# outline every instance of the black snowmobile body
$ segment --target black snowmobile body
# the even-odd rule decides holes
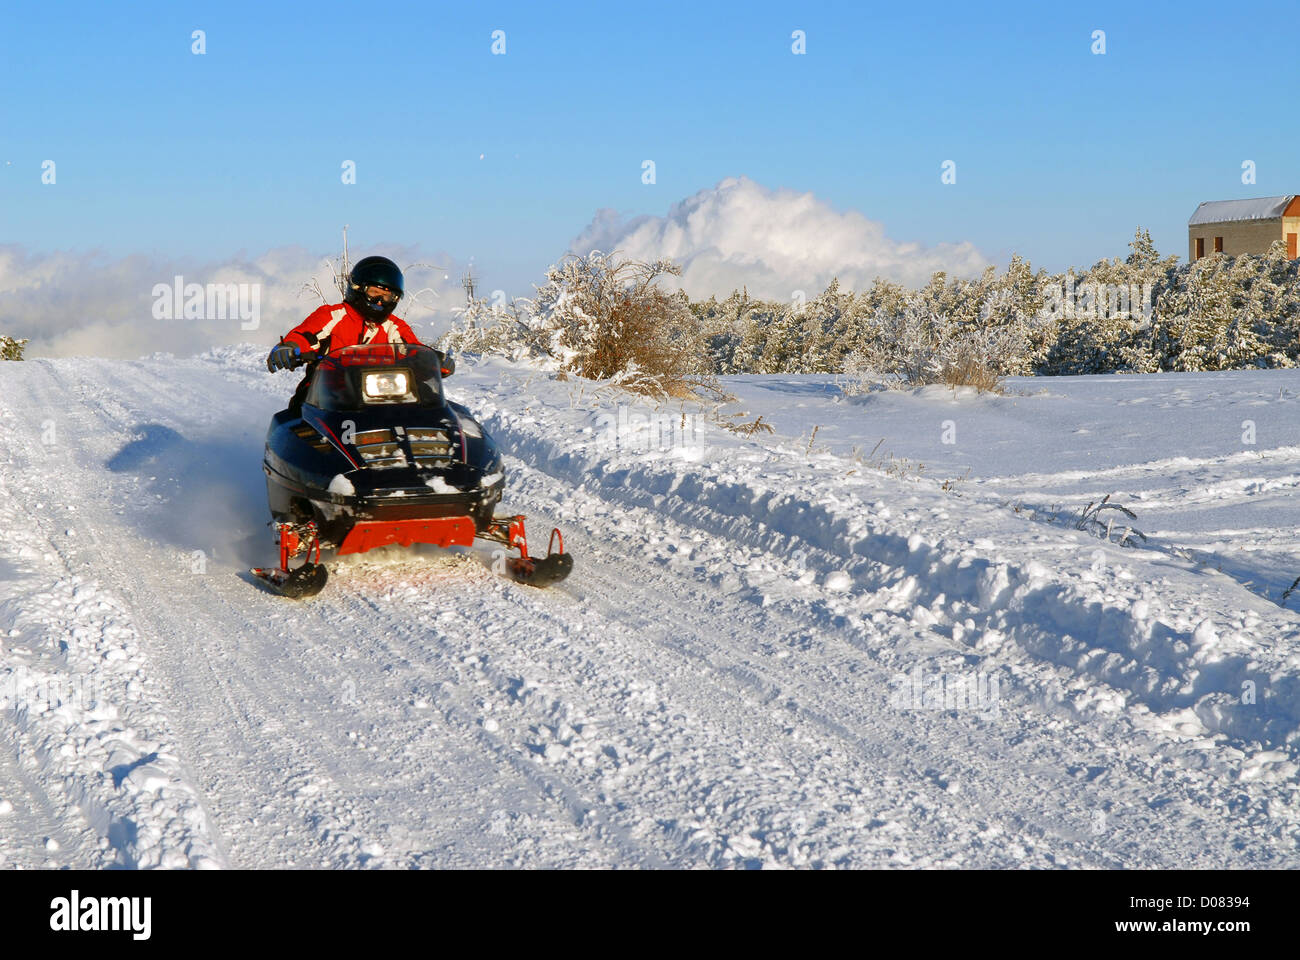
[[[299,416],[285,409],[272,417],[262,465],[267,479],[268,502],[280,545],[281,568],[252,572],[282,592],[296,597],[317,592],[325,583],[324,567],[318,563],[321,548],[345,555],[392,544],[470,545],[477,536],[520,548],[520,556],[507,561],[512,577],[543,586],[565,578],[573,565],[560,537],[560,552],[539,559],[528,556],[522,517],[493,517],[504,490],[505,474],[500,450],[467,408],[446,398],[442,378],[453,370],[451,359],[427,346],[399,344],[353,346],[335,351],[318,362]],[[305,551],[306,563],[290,572],[289,559]]]

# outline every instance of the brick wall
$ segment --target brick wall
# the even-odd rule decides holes
[[[1189,227],[1189,262],[1196,260],[1196,240],[1203,237],[1205,256],[1214,252],[1214,238],[1223,237],[1223,254],[1230,256],[1245,254],[1263,255],[1274,241],[1285,240],[1285,232],[1300,232],[1300,217],[1287,217],[1286,222],[1291,225],[1284,229],[1283,218],[1218,223],[1200,224]]]

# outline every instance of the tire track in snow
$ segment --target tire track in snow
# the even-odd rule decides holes
[[[622,473],[624,483],[620,485],[608,483],[590,484],[597,496],[608,496],[612,491],[615,495],[611,502],[616,504],[618,522],[603,524],[604,528],[597,532],[593,531],[590,542],[599,542],[604,537],[617,537],[626,526],[638,527],[636,523],[628,524],[629,516],[634,514],[640,505],[649,501],[658,507],[663,501],[663,497],[652,498],[633,483],[628,482],[629,473]],[[1215,785],[1209,777],[1194,785],[1181,802],[1194,807],[1208,807],[1213,808],[1216,803],[1223,803],[1213,793],[1222,792],[1222,784]],[[1141,810],[1145,804],[1143,793],[1151,788],[1152,783],[1150,778],[1136,779],[1119,790],[1114,798],[1119,803]],[[1028,818],[1027,824],[1049,835],[1060,833],[1058,811],[1049,809]],[[1147,739],[1132,727],[1128,727],[1128,735],[1137,735],[1146,742],[1133,752],[1140,753],[1144,751],[1153,752],[1161,751],[1178,753],[1187,751],[1187,748],[1180,748],[1163,738],[1155,740]],[[707,537],[726,536],[730,533],[729,523],[709,518],[705,510],[706,522],[697,526]],[[1079,745],[1083,748],[1076,756],[1075,769],[1088,770],[1096,766],[1096,756],[1088,757],[1088,749],[1095,749],[1095,743],[1084,739]],[[1049,741],[1059,736],[1052,731],[1052,726],[1061,726],[1061,718],[1048,716],[1044,720],[1037,732]],[[1168,862],[1165,855],[1170,848],[1155,844],[1147,846],[1142,853],[1146,857],[1156,857],[1157,861]],[[1009,757],[998,765],[996,769],[1016,771],[1024,767],[1024,757]],[[563,460],[562,455],[557,453],[530,460],[550,472],[557,460]],[[642,581],[637,575],[628,578],[610,582],[610,588],[617,588],[621,592],[627,591],[629,584],[636,584]],[[1124,751],[1113,752],[1111,769],[1121,769],[1130,763]],[[833,683],[824,683],[814,687],[813,700],[827,700],[827,692],[834,688]],[[926,743],[928,736],[911,741],[910,751],[922,756],[927,756]],[[1228,834],[1219,834],[1222,852],[1238,845],[1238,837]],[[992,802],[987,809],[997,809],[997,793],[1001,788],[994,779],[987,795]],[[746,544],[753,544],[753,532],[741,525],[741,532],[745,535],[736,541],[737,545]],[[686,523],[694,523],[699,511],[686,504],[686,509],[679,512],[685,514]],[[1079,826],[1079,833],[1091,834],[1091,825],[1085,818]],[[529,442],[517,445],[516,449],[530,450],[536,442],[536,438],[528,437]],[[1082,810],[1082,813],[1105,812],[1100,800],[1093,807]],[[1037,667],[1036,673],[1047,675],[1052,674],[1052,665],[1048,664]],[[687,599],[676,605],[677,609],[686,610],[693,609],[692,600]],[[543,492],[533,500],[541,505],[549,500],[549,493]],[[561,470],[556,474],[562,482],[571,480],[568,470]],[[583,510],[564,510],[562,515],[573,516],[582,515]],[[1197,765],[1201,759],[1192,748],[1193,766]],[[1087,722],[1087,718],[1080,717],[1072,712],[1065,712],[1075,721],[1082,719]],[[1107,857],[1114,856],[1110,851],[1098,851],[1097,856]],[[1130,816],[1135,826],[1144,818],[1140,816]],[[654,529],[655,520],[647,520],[644,527]],[[781,683],[774,683],[771,688],[775,691],[782,691]],[[1284,851],[1293,853],[1290,843],[1283,843]],[[632,539],[625,539],[633,549],[638,549]],[[985,740],[979,749],[988,749],[989,741]],[[1103,731],[1096,728],[1096,722],[1093,723],[1095,735]],[[1278,856],[1278,852],[1275,848],[1268,856]],[[1218,770],[1219,777],[1223,777],[1226,770]],[[602,569],[601,565],[592,565],[598,571]],[[1044,759],[1050,762],[1053,757],[1049,755]],[[1124,857],[1132,857],[1131,852],[1126,852]],[[767,542],[771,542],[775,537],[770,535]],[[1235,751],[1236,757],[1240,758],[1243,755]],[[694,599],[701,602],[704,597],[698,597]],[[1281,798],[1274,796],[1274,804]],[[1053,708],[1054,712],[1061,713],[1060,709]],[[513,487],[517,496],[519,488]],[[541,449],[545,450],[547,446],[543,443]],[[1105,804],[1113,803],[1106,799]],[[680,515],[678,510],[674,515]],[[1185,852],[1188,846],[1183,846]],[[962,652],[969,653],[970,649]]]
[[[701,713],[700,705],[706,701],[716,701],[723,693],[742,714],[752,711],[756,705],[748,700],[748,695],[757,692],[761,700],[770,703],[774,696],[774,684],[754,671],[752,664],[718,664],[719,654],[704,651],[707,640],[701,639],[717,632],[718,620],[691,625],[695,650],[680,641],[669,641],[653,633],[653,621],[645,620],[627,625],[638,640],[670,650],[678,661],[689,661],[682,670],[682,664],[664,663],[662,656],[650,662],[644,672],[657,677],[665,687],[673,686],[674,694],[662,693],[662,700],[669,709]],[[571,712],[575,704],[587,703],[578,710],[584,716],[595,714],[601,718],[597,726],[606,730],[603,737],[598,734],[594,742],[582,746],[594,746],[599,754],[602,743],[608,746],[622,739],[628,739],[629,726],[609,723],[609,703],[617,696],[607,690],[597,691],[602,695],[593,703],[591,685],[584,681],[594,673],[619,677],[628,672],[624,664],[628,650],[620,643],[619,656],[607,656],[598,664],[593,664],[594,653],[580,658],[563,649],[567,664],[561,670],[554,650],[548,648],[544,654],[550,660],[548,673],[554,678],[554,682],[538,686],[555,686],[559,692],[550,701],[559,703],[560,713]],[[864,754],[874,763],[882,758],[888,759],[891,770],[900,779],[929,788],[945,789],[948,784],[935,775],[935,767],[916,766],[904,753],[904,761],[899,763],[900,752],[876,750],[871,742],[882,738],[865,735],[860,727],[851,731],[842,723],[830,719],[802,705],[792,703],[780,705],[784,709],[791,709],[805,720],[822,727],[819,738],[828,733],[843,740],[852,751]],[[647,602],[643,590],[665,588],[662,575],[646,569],[638,569],[632,576],[626,557],[605,556],[600,558],[592,557],[583,568],[590,570],[613,570],[624,579],[619,581],[607,580],[606,587],[618,587],[623,601],[607,624],[595,623],[590,625],[599,631],[603,627],[606,637],[617,620],[638,619],[631,613],[642,603],[647,610],[666,611],[662,596],[657,603]],[[528,608],[530,616],[538,619],[539,635],[548,638],[563,637],[566,648],[577,643],[575,632],[556,620],[556,614],[565,612],[571,605],[549,603],[555,592],[537,596],[526,589],[514,588],[519,604]],[[1036,817],[1032,823],[1023,815],[999,808],[987,819],[1015,824],[1014,829],[1051,840],[1073,840],[1060,837],[1061,830],[1056,822],[1045,822],[1041,815]],[[699,782],[689,790],[683,791],[680,782],[700,773],[688,764],[685,769],[674,767],[674,756],[670,756],[663,762],[678,782],[674,789],[664,790],[660,785],[655,807],[666,807],[680,801],[682,796],[700,792],[705,789]],[[475,669],[484,671],[497,696],[506,696],[512,686],[517,686],[520,682],[510,667],[494,668],[487,665],[476,665]],[[841,769],[845,796],[856,795],[867,781],[877,785],[879,778],[864,776],[861,765],[851,771]],[[546,724],[562,725],[568,723],[564,718],[555,716],[556,709],[547,707],[543,698],[543,709],[530,711],[527,720],[533,724],[532,729],[535,733],[538,726]],[[675,595],[670,605],[673,610],[691,610],[700,604],[701,596],[682,596],[681,590],[671,590]],[[707,668],[707,677],[692,690],[686,690],[677,679],[677,674],[696,675],[701,665]],[[1115,861],[1086,851],[1070,849],[1071,859],[1079,858],[1099,864],[1113,865]],[[652,791],[645,781],[639,784],[635,800],[627,805],[634,814],[638,802],[643,808]],[[933,751],[927,752],[916,739],[904,743],[906,752],[922,759],[933,756]],[[724,830],[715,822],[709,832],[717,836],[736,836],[738,831],[734,823]],[[1050,775],[1054,772],[1042,764],[1021,764],[1032,774]],[[526,661],[539,652],[533,646],[523,646],[518,653]],[[689,744],[675,744],[667,752],[674,755],[689,753]],[[660,838],[669,847],[680,846],[681,836]],[[779,732],[774,738],[769,730],[767,739],[788,751]],[[488,660],[505,658],[502,651],[489,648],[492,652],[483,657]],[[951,776],[953,763],[946,757],[939,767]],[[720,850],[714,850],[705,862],[718,864]],[[712,746],[725,741],[725,737],[714,734],[709,738]],[[592,758],[592,749],[578,752],[584,762]],[[557,752],[562,759],[573,745],[566,743]],[[856,837],[859,853],[870,847],[870,843],[861,843],[861,837]],[[552,496],[543,493],[539,504],[554,501]],[[628,591],[628,583],[652,585]],[[583,620],[588,623],[596,618],[584,609]],[[1015,770],[1009,763],[994,763],[998,767]],[[735,623],[732,614],[725,614],[722,619]],[[750,722],[751,732],[763,724]],[[582,678],[584,682],[576,685],[571,682],[575,678]],[[693,854],[697,857],[706,855],[698,848]],[[476,610],[476,617],[484,617],[481,607]],[[657,736],[661,740],[672,739],[668,734]],[[1006,862],[1014,862],[1013,855],[1006,855]],[[805,781],[806,789],[818,786]],[[966,783],[965,772],[957,777]],[[697,824],[692,829],[700,833],[701,825]],[[788,678],[780,682],[789,688]],[[601,651],[608,651],[610,646],[606,643]],[[600,590],[586,591],[587,596]]]
[[[79,809],[69,801],[62,788],[62,781],[42,781],[24,769],[23,743],[16,739],[0,746],[0,870],[57,868],[65,865],[103,868],[109,864],[103,850],[108,846],[107,841],[97,837]],[[33,757],[27,763],[37,764]]]
[[[323,856],[335,865],[385,860],[364,838],[366,826],[351,808],[366,780],[382,781],[390,772],[368,763],[356,770],[341,766],[340,754],[314,748],[313,738],[294,737],[276,718],[292,717],[297,706],[291,695],[310,688],[309,702],[337,702],[339,674],[317,670],[305,678],[301,664],[315,663],[309,655],[292,671],[282,669],[286,603],[240,581],[213,590],[206,578],[164,576],[165,566],[127,572],[108,551],[98,547],[98,572],[129,597],[146,634],[155,638],[157,650],[186,650],[189,654],[164,665],[176,688],[171,702],[200,707],[201,722],[192,755],[203,758],[203,768],[211,770],[214,755],[256,762],[257,767],[290,771],[274,790],[257,790],[229,772],[210,778],[209,791],[227,805],[231,797],[247,792],[272,799],[270,805],[259,808],[241,803],[223,817],[231,834],[257,833],[258,840],[236,844],[237,849],[271,852],[270,862],[282,865],[297,858]],[[139,421],[119,399],[110,410],[82,382],[64,385],[64,392],[83,392],[82,405],[101,419],[101,427],[82,429],[82,436],[102,436],[110,444],[125,441]],[[325,636],[337,628],[338,617],[328,604],[289,605],[296,615],[308,614],[300,630]],[[380,729],[385,716],[358,717],[355,705],[344,710],[328,728],[327,742],[347,743],[347,726]],[[267,832],[300,818],[322,839],[314,853],[304,850],[302,836],[278,838]],[[501,787],[501,772],[481,753],[478,781]],[[243,670],[242,649],[249,646],[263,652],[247,662],[256,664],[260,675],[254,679]],[[187,612],[180,627],[161,613],[164,598]],[[276,612],[269,620],[250,623],[246,603]],[[535,774],[529,771],[522,779],[541,795],[555,791],[552,784],[539,783]],[[278,736],[285,743],[273,764],[253,759],[270,751]],[[380,687],[352,664],[353,680],[363,689]],[[145,411],[166,392],[146,388]],[[462,865],[482,864],[490,858],[460,853]],[[226,637],[232,624],[238,624],[234,647]],[[362,631],[348,640],[366,644]],[[288,796],[294,797],[296,810],[287,808]],[[273,626],[281,627],[281,636],[271,634]]]
[[[859,755],[873,768],[883,765],[898,781],[920,784],[956,783],[960,792],[945,801],[970,810],[974,819],[1006,826],[1007,842],[1049,847],[1056,858],[1100,867],[1185,865],[1188,845],[1205,847],[1207,859],[1220,857],[1241,843],[1240,823],[1228,823],[1201,831],[1194,840],[1179,835],[1178,826],[1149,815],[1147,800],[1159,787],[1145,768],[1128,769],[1132,756],[1165,754],[1175,765],[1190,751],[1135,729],[1103,731],[1031,699],[1017,698],[1005,706],[1007,723],[893,710],[886,703],[890,678],[900,671],[882,654],[916,630],[905,617],[893,618],[888,637],[828,626],[806,603],[757,603],[733,597],[727,619],[736,629],[709,639],[707,620],[693,612],[720,604],[713,585],[686,577],[666,578],[638,556],[645,544],[618,534],[628,529],[652,529],[680,542],[689,539],[668,518],[639,516],[641,510],[620,505],[616,521],[587,521],[586,537],[593,554],[576,574],[590,598],[617,590],[624,600],[643,592],[671,592],[671,605],[691,641],[661,636],[644,622],[646,640],[669,645],[698,661],[722,687],[751,688],[766,704],[776,704]],[[1214,808],[1213,782],[1184,769],[1190,783],[1178,801],[1190,808]],[[544,509],[547,481],[529,478],[530,500]],[[810,646],[799,641],[812,623],[824,642]],[[1077,790],[1061,789],[1062,768],[1080,771],[1065,782]],[[627,548],[618,555],[594,545],[612,542]],[[1109,820],[1106,831],[1094,832],[1098,814]],[[1119,735],[1128,747],[1114,750],[1109,739]],[[985,761],[974,767],[968,757]],[[1104,769],[1105,780],[1093,782]]]
[[[53,532],[53,518],[32,508],[57,495],[49,473],[28,483],[19,496],[0,482],[0,507],[7,515],[9,534],[5,544],[29,570],[19,585],[18,608],[10,633],[29,637],[33,658],[31,682],[15,693],[9,712],[36,751],[45,788],[60,786],[126,866],[216,866],[223,858],[210,833],[202,799],[172,747],[172,730],[154,698],[147,663],[140,654],[139,634],[117,601],[74,572],[81,564],[70,526],[62,539]],[[0,408],[9,431],[10,466],[42,463],[33,439],[10,409]],[[45,364],[36,364],[32,370],[46,373]],[[50,587],[45,577],[57,577]],[[22,668],[10,676],[19,680]]]
[[[1173,726],[1199,724],[1206,736],[1225,735],[1242,744],[1258,741],[1267,749],[1289,743],[1300,729],[1300,673],[1287,653],[1300,642],[1300,620],[1246,593],[1251,615],[1271,621],[1279,637],[1278,647],[1247,652],[1234,640],[1220,644],[1215,623],[1204,628],[1205,616],[1179,617],[1148,589],[1125,585],[1135,579],[1126,566],[1148,563],[1171,565],[1169,558],[1155,551],[1123,551],[1083,533],[1049,527],[1033,543],[1015,543],[1029,558],[1016,562],[989,556],[1002,532],[995,522],[973,522],[963,503],[885,479],[819,485],[797,455],[785,463],[777,449],[760,448],[755,455],[762,465],[739,472],[732,460],[697,470],[593,450],[592,440],[557,441],[573,428],[509,410],[488,398],[484,423],[503,445],[525,461],[568,484],[599,490],[599,496],[624,506],[666,512],[712,536],[766,552],[803,551],[828,558],[838,565],[820,572],[846,574],[852,594],[877,594],[889,587],[922,618],[934,624],[947,621],[941,607],[961,608],[990,647],[1009,640],[1039,662],[1070,669],[1086,682],[1106,685]],[[1101,570],[1079,576],[1059,561],[1061,548],[1103,556]],[[1260,709],[1229,709],[1224,700],[1248,682],[1261,686]],[[1198,591],[1185,584],[1169,600],[1190,612],[1200,609]],[[872,507],[854,496],[873,499],[893,491],[899,499],[892,507],[877,499]],[[949,510],[962,511],[963,525],[947,531]],[[790,483],[808,488],[788,493]]]
[[[480,744],[482,748],[535,787],[539,794],[561,804],[574,824],[619,853],[619,865],[664,866],[662,859],[605,816],[597,804],[552,769],[539,766],[488,728],[472,702],[477,673],[490,678],[500,694],[505,696],[511,681],[470,651],[480,648],[485,627],[497,626],[499,636],[518,628],[518,605],[510,596],[501,594],[499,583],[471,575],[472,562],[461,565],[464,579],[443,585],[445,590],[468,593],[467,597],[456,597],[449,606],[447,596],[413,597],[406,587],[407,603],[387,604],[360,592],[368,589],[365,572],[359,572],[341,582],[330,604],[336,608],[361,610],[365,619],[377,622],[376,643],[390,658],[413,657],[422,664],[442,666],[473,662],[472,668],[455,671],[455,680],[433,683],[417,668],[410,673],[417,689],[425,691],[447,720]],[[394,609],[407,606],[416,611],[414,624],[410,616],[396,616]],[[436,620],[432,627],[423,625],[422,620]]]
[[[1273,824],[1254,822],[1257,803],[1285,800],[1272,786],[1228,783],[1213,769],[1201,780],[1182,767],[1196,752],[1138,734],[1131,750],[1106,750],[1107,719],[1031,703],[1011,704],[1030,713],[1016,743],[956,721],[882,711],[882,684],[892,666],[890,643],[922,651],[939,648],[935,637],[911,624],[899,580],[876,570],[846,596],[808,602],[742,570],[728,583],[647,557],[667,539],[730,537],[726,549],[780,554],[782,540],[755,536],[741,521],[675,509],[681,524],[661,518],[666,493],[630,487],[634,502],[601,485],[592,493],[569,471],[549,477],[525,469],[512,478],[510,499],[559,516],[603,503],[608,516],[569,530],[580,565],[569,583],[546,595],[489,579],[413,575],[421,561],[376,573],[345,565],[334,588],[380,586],[396,595],[392,601],[338,592],[290,608],[235,581],[195,587],[194,578],[155,576],[138,589],[136,603],[153,610],[164,598],[192,606],[221,602],[207,629],[239,628],[246,639],[212,641],[214,678],[228,678],[230,703],[241,704],[246,749],[271,746],[315,771],[337,767],[349,783],[272,820],[317,821],[316,830],[362,833],[357,842],[258,835],[273,859],[322,857],[338,865],[384,860],[362,850],[383,817],[421,833],[394,841],[392,856],[422,863],[607,863],[744,864],[1050,865],[1060,859],[1094,865],[1187,864],[1176,854],[1245,862]],[[440,748],[468,749],[478,762],[456,761],[467,782],[428,797],[433,804],[475,792],[489,805],[487,823],[439,820],[380,801],[371,777],[420,778],[438,765],[419,753]],[[1076,838],[1050,818],[1077,783],[1079,794],[1108,798],[1113,831],[1106,839]],[[347,719],[267,732],[264,721],[292,719],[304,710],[286,688],[318,707],[350,675],[366,698]],[[357,762],[325,745],[309,757],[297,749],[312,736],[346,737],[349,726],[394,763]],[[249,655],[247,644],[292,660],[256,677],[248,672],[265,657]],[[157,378],[139,384],[139,409],[146,412],[166,394]],[[230,791],[263,787],[232,777],[210,796],[235,811]],[[108,397],[110,435],[130,424],[130,408]],[[940,609],[935,588],[924,583],[906,599]],[[836,553],[811,549],[809,558],[823,574],[835,569]],[[204,683],[201,671],[178,664],[181,687]],[[159,634],[167,648],[185,642],[187,624]],[[463,835],[478,825],[499,845],[476,846]],[[191,395],[226,403],[217,387],[204,384]],[[1175,813],[1211,823],[1174,831]],[[1229,852],[1223,839],[1241,830],[1248,848]],[[93,374],[90,391],[128,391]],[[241,722],[213,707],[212,725],[222,728]],[[133,527],[104,515],[109,529],[137,538]],[[1248,798],[1226,812],[1215,806],[1231,793]],[[132,547],[141,559],[169,555],[158,547]],[[1081,773],[1064,773],[1052,764],[1087,762]],[[437,833],[461,832],[455,851]],[[1052,672],[1052,664],[1016,664],[1016,668]],[[483,697],[512,706],[485,712]],[[499,717],[499,736],[479,724]],[[646,506],[640,526],[626,521]],[[1014,802],[998,803],[1001,784]],[[536,632],[511,636],[524,623]]]

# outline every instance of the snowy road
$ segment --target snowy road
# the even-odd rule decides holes
[[[506,504],[563,529],[578,566],[563,586],[538,592],[495,577],[490,551],[369,554],[336,563],[328,590],[310,602],[292,603],[263,592],[241,571],[271,558],[259,461],[264,426],[291,384],[265,374],[254,351],[226,350],[198,360],[33,360],[0,369],[0,522],[0,730],[0,865],[313,867],[626,866],[999,866],[1136,867],[1300,865],[1296,746],[1300,717],[1300,619],[1238,583],[1159,549],[1132,551],[986,504],[982,490],[962,496],[879,473],[775,435],[745,441],[710,426],[687,450],[610,449],[595,425],[618,402],[507,364],[465,365],[448,390],[477,412],[511,458]],[[934,678],[980,690],[979,703],[931,706]]]

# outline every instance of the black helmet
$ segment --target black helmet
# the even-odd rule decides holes
[[[377,323],[382,322],[394,311],[398,301],[404,294],[404,279],[401,271],[393,261],[381,256],[371,256],[362,259],[353,266],[349,276],[344,302],[350,304],[367,319]],[[367,296],[367,288],[375,286],[382,287],[389,291],[390,296]]]

